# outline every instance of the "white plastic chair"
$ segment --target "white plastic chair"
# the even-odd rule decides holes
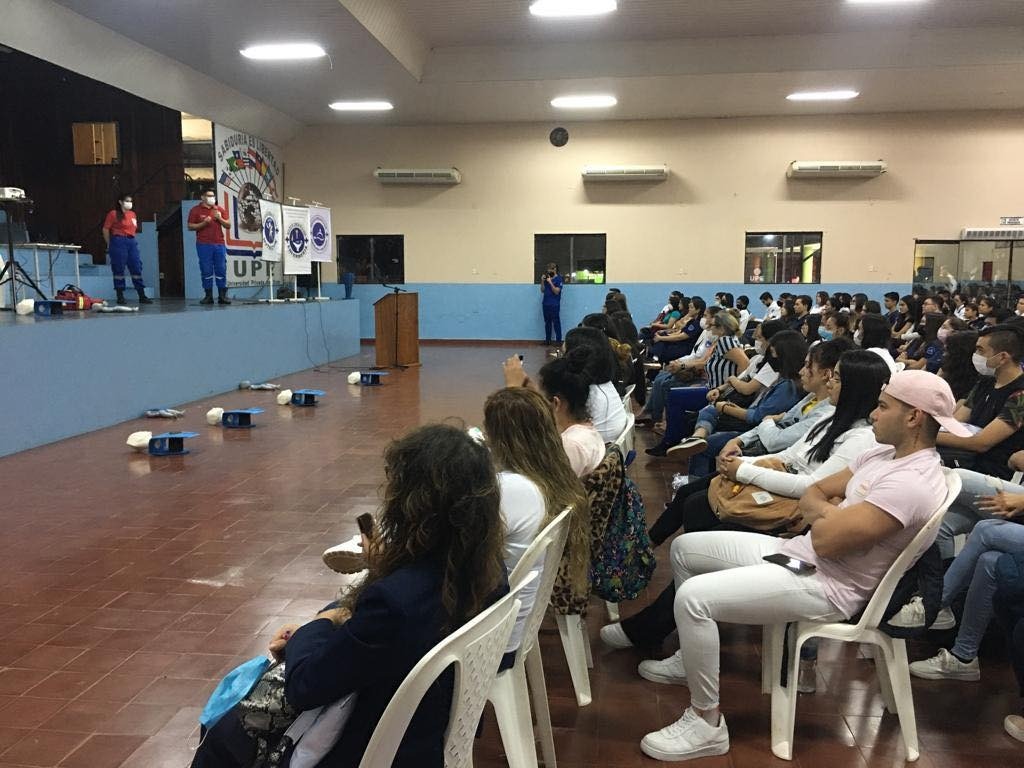
[[[886,572],[856,624],[843,623],[795,622],[790,630],[787,687],[781,685],[781,671],[786,624],[765,626],[762,656],[762,692],[770,679],[772,701],[771,730],[772,752],[781,759],[792,760],[800,650],[805,641],[813,637],[824,637],[849,642],[867,643],[879,647],[874,656],[881,693],[887,710],[898,715],[907,753],[906,761],[914,762],[920,755],[905,640],[888,636],[878,628],[898,581],[934,541],[943,517],[961,490],[961,480],[954,470],[945,469],[946,495],[939,508],[915,536]]]
[[[580,614],[556,614],[556,621],[577,700],[578,707],[588,706],[592,701],[592,695],[588,669],[593,668],[593,657],[585,619]]]
[[[636,383],[629,385],[626,387],[622,396],[622,402],[624,406],[628,409],[630,407],[629,400],[636,387]]]
[[[450,667],[454,665],[454,684],[452,705],[445,737],[445,768],[471,768],[473,747],[478,724],[493,680],[514,625],[521,604],[516,594],[536,576],[531,573],[505,596],[443,640],[424,656],[402,682],[376,726],[358,768],[390,768],[412,717],[429,687]]]
[[[510,584],[517,584],[527,576],[534,576],[533,570],[538,562],[544,561],[532,608],[523,628],[522,638],[513,667],[498,673],[492,684],[489,698],[493,705],[509,768],[538,768],[529,694],[532,693],[542,755],[546,768],[556,768],[554,742],[540,647],[537,641],[539,629],[547,609],[569,531],[571,508],[563,511],[542,530],[521,558],[509,578]]]
[[[628,455],[630,451],[634,450],[635,438],[635,415],[628,412],[626,424],[618,436],[614,441],[614,445],[618,446],[624,457]]]

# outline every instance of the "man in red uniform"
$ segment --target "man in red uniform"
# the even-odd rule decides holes
[[[127,267],[141,304],[151,304],[152,300],[146,296],[144,283],[142,277],[142,266],[137,243],[135,237],[138,227],[137,215],[133,210],[133,200],[131,195],[122,194],[118,199],[116,208],[108,212],[102,227],[103,236],[107,245],[118,305],[126,305],[124,291],[126,286],[124,272]]]
[[[219,293],[218,304],[227,305],[231,303],[227,296],[226,279],[226,248],[224,232],[229,226],[227,212],[216,204],[216,194],[213,188],[204,189],[201,203],[190,211],[188,219],[188,228],[196,233],[196,247],[199,260],[205,297],[199,303],[208,305],[213,303],[212,290],[215,278]]]

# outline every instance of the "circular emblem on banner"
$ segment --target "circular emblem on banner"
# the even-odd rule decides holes
[[[273,216],[268,215],[263,222],[263,235],[264,241],[268,246],[273,247],[277,245],[279,232],[277,223]]]
[[[327,229],[325,223],[321,218],[317,217],[311,223],[310,232],[310,236],[313,246],[317,250],[323,250],[327,244]]]
[[[289,250],[293,257],[299,258],[305,256],[308,248],[309,240],[302,226],[296,224],[291,226],[287,233],[287,242]]]

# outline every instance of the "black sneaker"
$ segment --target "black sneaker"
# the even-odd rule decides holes
[[[206,295],[199,303],[202,305],[213,305],[213,300],[212,295]]]

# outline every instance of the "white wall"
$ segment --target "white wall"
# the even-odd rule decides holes
[[[998,223],[998,216],[1020,212],[1020,158],[1024,156],[1023,112],[960,113],[588,123],[566,124],[572,136],[567,147],[555,149],[546,138],[555,123],[418,127],[325,126],[304,128],[285,148],[288,194],[330,205],[337,234],[405,234],[407,282],[532,282],[534,233],[607,232],[609,282],[741,282],[745,231],[824,230],[823,283],[910,282],[915,238],[956,239],[962,227]],[[870,180],[786,181],[785,170],[792,159],[880,159],[889,162],[889,174]],[[670,181],[651,185],[582,185],[579,169],[587,163],[667,163],[673,171]],[[459,187],[382,187],[371,176],[376,167],[460,167],[465,179]]]

